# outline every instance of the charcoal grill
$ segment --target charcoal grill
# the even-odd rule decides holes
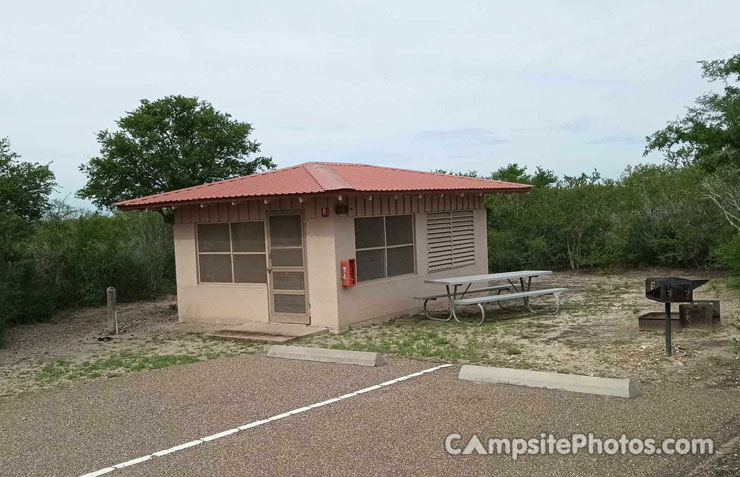
[[[665,304],[665,331],[666,353],[669,357],[672,353],[671,334],[671,303],[689,303],[693,301],[693,290],[709,281],[705,279],[687,278],[671,277],[651,277],[646,279],[645,285],[646,291],[646,297],[651,300],[661,302]]]

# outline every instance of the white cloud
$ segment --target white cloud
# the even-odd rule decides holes
[[[255,137],[280,166],[311,160],[352,161],[423,169],[492,170],[511,162],[550,168],[563,175],[599,168],[605,175],[616,177],[625,165],[642,161],[643,138],[676,116],[709,86],[702,80],[695,60],[726,57],[737,52],[736,20],[740,7],[736,2],[577,2],[316,2],[279,1],[239,2],[215,0],[198,4],[175,1],[96,2],[12,2],[4,6],[0,37],[0,136],[10,136],[14,149],[28,160],[52,163],[65,195],[85,183],[77,167],[97,151],[95,131],[114,127],[114,120],[136,107],[139,99],[182,93],[210,100],[218,108],[255,125]]]

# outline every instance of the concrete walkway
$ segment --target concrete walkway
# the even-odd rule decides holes
[[[641,386],[641,394],[632,400],[501,385],[489,385],[457,380],[457,366],[429,373],[383,388],[120,470],[107,475],[438,475],[461,474],[484,475],[682,475],[706,461],[706,457],[670,456],[525,456],[514,462],[507,456],[448,456],[443,449],[444,437],[453,432],[468,436],[475,432],[481,437],[536,437],[543,432],[564,436],[592,432],[600,436],[617,438],[622,434],[643,437],[714,437],[729,440],[725,424],[740,415],[740,392],[735,389],[674,388]],[[79,475],[197,439],[201,437],[318,402],[434,366],[430,363],[394,359],[384,367],[364,368],[346,365],[273,359],[258,354],[175,367],[113,379],[74,384],[52,391],[42,391],[0,400],[0,475]]]

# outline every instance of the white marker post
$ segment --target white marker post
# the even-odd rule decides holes
[[[106,291],[107,293],[107,300],[108,322],[108,330],[110,334],[118,334],[118,329],[116,307],[116,289],[113,287],[108,287]]]

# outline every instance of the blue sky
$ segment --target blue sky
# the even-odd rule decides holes
[[[9,136],[14,150],[26,160],[51,164],[60,185],[57,197],[72,195],[86,181],[77,167],[99,151],[94,134],[137,106],[140,98],[154,99],[170,94],[196,95],[255,127],[254,137],[281,167],[308,161],[358,162],[418,169],[478,170],[484,174],[514,161],[532,169],[539,164],[561,175],[599,169],[604,176],[617,177],[626,165],[661,157],[641,158],[646,136],[680,114],[695,97],[711,88],[701,77],[697,60],[729,57],[740,52],[739,3],[727,1],[518,2],[393,2],[203,1],[69,1],[61,2],[13,2],[3,6],[0,30],[0,137]]]

